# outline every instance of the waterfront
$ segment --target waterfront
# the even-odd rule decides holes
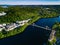
[[[40,28],[35,27],[30,25],[30,26],[27,27],[23,33],[10,37],[6,38],[0,40],[0,44],[3,45],[42,45],[47,42],[50,34],[50,31],[45,30]],[[54,18],[45,18],[37,20],[35,23],[36,24],[44,27],[45,26],[49,26],[51,29],[53,25],[55,22],[60,22],[60,17],[56,17]]]

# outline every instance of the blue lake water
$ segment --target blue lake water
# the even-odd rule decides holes
[[[35,27],[30,25],[30,26],[27,27],[23,33],[17,35],[7,38],[1,39],[0,42],[1,45],[44,45],[44,43],[46,43],[48,39],[51,32],[52,31],[47,31],[47,30]],[[35,24],[45,27],[45,26],[49,26],[51,29],[53,25],[55,22],[60,22],[60,17],[55,17],[57,18],[48,18],[40,19],[35,22]]]
[[[56,22],[60,22],[60,15],[59,17],[53,18],[47,18],[39,19],[35,24],[45,27],[45,26],[49,26],[51,29],[54,23],[55,25]]]

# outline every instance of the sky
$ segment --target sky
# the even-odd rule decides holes
[[[1,4],[14,5],[60,5],[60,0],[0,0],[0,6]]]
[[[58,0],[0,0],[1,1],[60,1]]]

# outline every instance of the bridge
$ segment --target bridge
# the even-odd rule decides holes
[[[31,25],[39,28],[41,28],[47,30],[53,30],[48,27],[49,26],[44,27],[37,25],[34,23]]]
[[[53,41],[53,40],[55,36],[56,31],[49,28],[48,26],[44,27],[37,25],[34,23],[31,25],[39,28],[41,28],[46,30],[50,30],[51,31],[50,36],[48,40],[49,41]]]

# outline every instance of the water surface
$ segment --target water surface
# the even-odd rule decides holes
[[[23,33],[7,38],[3,38],[5,39],[0,40],[0,44],[3,45],[42,45],[46,43],[48,39],[51,32],[52,31],[48,31],[40,28],[35,27],[31,25],[27,27]],[[35,24],[45,27],[45,26],[49,26],[51,29],[53,25],[55,22],[60,22],[60,17],[56,17],[54,18],[48,18],[40,19],[35,22]]]

